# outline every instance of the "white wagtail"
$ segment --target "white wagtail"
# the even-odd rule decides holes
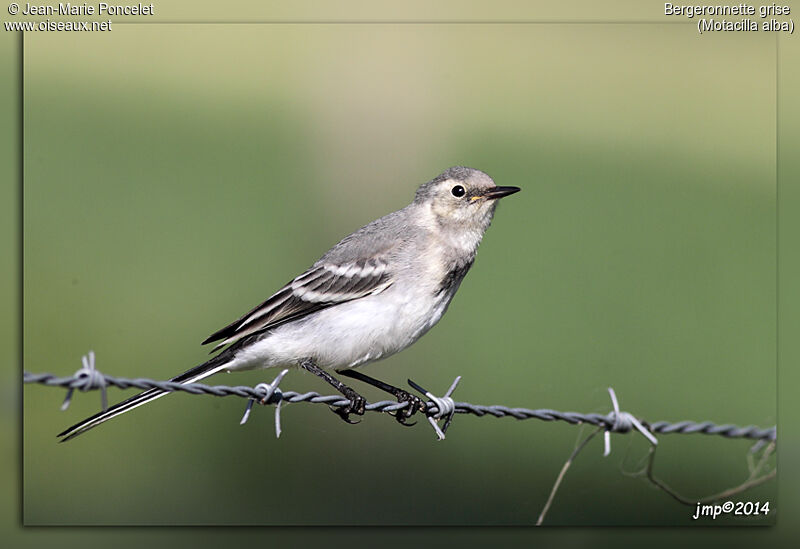
[[[439,321],[474,261],[480,242],[493,217],[497,199],[519,191],[519,187],[497,186],[486,173],[465,167],[453,167],[418,188],[412,204],[372,222],[341,240],[313,265],[251,311],[207,338],[203,344],[219,341],[214,350],[227,346],[219,355],[171,379],[175,382],[191,384],[218,372],[282,366],[299,366],[324,379],[349,399],[351,404],[336,410],[347,422],[350,414],[363,415],[366,399],[331,375],[328,370],[375,385],[410,404],[395,416],[401,423],[425,406],[419,398],[352,369],[389,356],[411,345]],[[63,442],[128,411],[168,393],[152,388],[119,403],[65,430],[59,435]]]

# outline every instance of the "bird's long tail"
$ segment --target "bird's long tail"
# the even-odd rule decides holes
[[[74,425],[57,435],[61,437],[60,442],[65,442],[111,419],[167,394],[168,392],[153,388],[144,391],[125,400]],[[170,381],[186,384],[194,383],[224,369],[231,359],[228,352],[224,352],[212,358],[208,361],[193,368],[171,379]]]

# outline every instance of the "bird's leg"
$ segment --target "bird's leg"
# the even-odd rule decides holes
[[[338,380],[327,372],[318,366],[313,359],[307,358],[300,361],[300,366],[310,372],[320,377],[331,385],[337,390],[350,400],[350,404],[346,406],[338,408],[333,411],[346,422],[351,424],[359,422],[349,420],[349,414],[363,415],[365,411],[366,399],[351,388]]]
[[[340,375],[346,376],[367,383],[395,396],[399,403],[408,402],[408,407],[398,410],[395,414],[395,418],[401,425],[411,426],[416,423],[407,424],[406,421],[417,412],[426,409],[425,403],[418,397],[406,391],[351,369],[337,370]]]

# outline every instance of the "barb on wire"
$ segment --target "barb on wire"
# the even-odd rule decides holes
[[[617,433],[628,432],[633,428],[637,430],[648,439],[650,443],[654,446],[658,444],[657,440],[637,418],[628,412],[620,412],[619,403],[613,388],[609,387],[608,390],[612,401],[613,411],[609,414],[609,418],[613,420],[613,427],[605,429],[604,436],[604,457],[610,456],[610,434],[612,431]]]
[[[61,410],[64,411],[68,409],[75,389],[86,391],[97,389],[101,389],[101,404],[103,411],[108,408],[106,385],[107,385],[105,378],[95,367],[95,355],[94,351],[90,350],[87,355],[82,356],[82,368],[76,371],[73,377],[73,381],[68,385],[68,389],[64,400],[61,406]]]
[[[433,407],[429,406],[426,412],[427,419],[434,429],[437,435],[438,441],[445,440],[445,433],[452,421],[455,411],[455,404],[451,396],[461,380],[461,376],[457,376],[443,397],[437,397],[414,382],[409,379],[407,381],[413,388],[422,393],[432,401]],[[440,428],[437,421],[446,416],[444,425]]]
[[[278,386],[284,376],[288,373],[289,369],[285,369],[269,384],[262,383],[255,386],[255,390],[263,392],[263,396],[259,399],[249,399],[243,416],[239,423],[242,425],[248,421],[253,404],[257,401],[262,405],[271,404],[275,404],[275,424],[276,438],[279,438],[281,433],[280,414],[282,399],[282,394]]]

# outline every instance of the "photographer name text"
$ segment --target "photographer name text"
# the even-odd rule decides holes
[[[145,4],[141,3],[126,5],[111,4],[103,2],[95,4],[84,3],[76,4],[67,2],[54,5],[38,5],[27,3],[23,6],[19,12],[20,15],[47,16],[55,15],[62,16],[76,16],[97,15],[120,16],[145,15],[155,15],[154,8],[154,4]]]

